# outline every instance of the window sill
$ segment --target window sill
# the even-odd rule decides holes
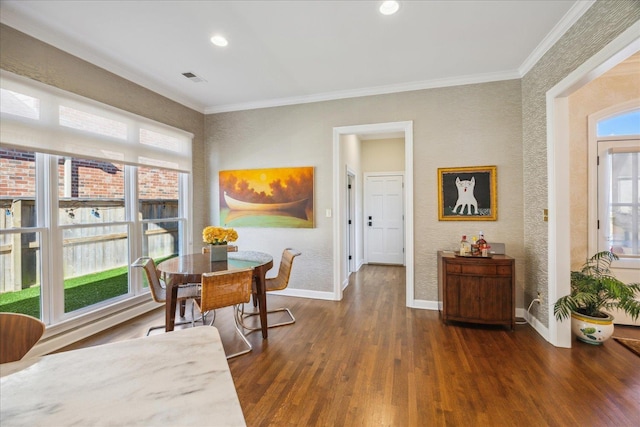
[[[137,296],[101,309],[65,321],[47,328],[41,341],[29,352],[27,357],[35,357],[47,354],[112,327],[127,321],[152,310],[159,308],[159,304],[152,300],[149,294]]]

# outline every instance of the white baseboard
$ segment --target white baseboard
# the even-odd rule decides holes
[[[334,294],[331,292],[318,291],[298,289],[288,288],[281,291],[274,291],[270,292],[270,294],[286,296],[307,298],[323,300],[335,300]]]
[[[528,323],[547,341],[550,342],[550,336],[548,327],[544,326],[540,321],[529,313],[523,310],[524,314],[523,316]]]
[[[412,308],[424,309],[437,311],[438,309],[438,301],[424,300],[413,300],[413,303],[409,306]]]

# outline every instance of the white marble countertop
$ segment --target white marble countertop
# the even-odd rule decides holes
[[[76,350],[0,365],[0,423],[1,427],[20,426],[199,426],[246,426],[244,418],[217,329],[213,327],[201,326],[158,335]]]

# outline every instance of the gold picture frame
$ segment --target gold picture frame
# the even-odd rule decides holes
[[[497,221],[497,166],[471,166],[466,167],[438,168],[438,213],[440,221]]]
[[[227,227],[299,228],[314,228],[314,167],[290,167],[255,169],[227,170],[219,172],[219,181],[220,225]]]

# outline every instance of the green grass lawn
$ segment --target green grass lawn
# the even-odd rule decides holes
[[[128,287],[127,266],[70,279],[64,280],[65,296],[65,312],[69,312],[127,293]],[[26,314],[40,318],[40,286],[35,286],[19,291],[0,294],[0,312],[14,312]]]
[[[128,266],[121,267],[65,280],[64,285],[65,313],[70,312],[128,293]],[[13,312],[27,314],[40,319],[40,286],[35,286],[20,291],[0,293],[0,312]],[[172,256],[156,259],[157,263]]]

